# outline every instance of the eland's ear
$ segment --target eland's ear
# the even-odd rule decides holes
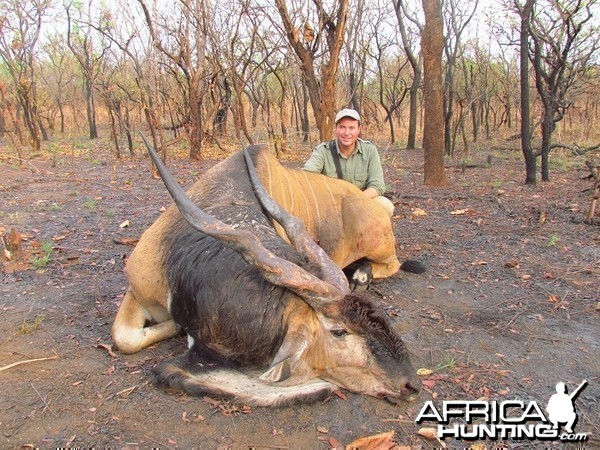
[[[309,340],[306,333],[298,332],[288,332],[284,340],[272,362],[270,368],[260,376],[260,379],[267,382],[278,382],[283,381],[290,377],[294,372],[298,363],[302,357],[309,345]]]

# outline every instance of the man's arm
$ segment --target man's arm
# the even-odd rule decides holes
[[[308,171],[318,173],[323,173],[325,166],[325,155],[323,151],[323,144],[316,147],[313,151],[309,159],[305,163],[302,169]]]
[[[367,186],[363,192],[371,198],[383,195],[386,190],[383,173],[383,170],[379,154],[375,146],[373,144],[369,156],[369,161],[367,181]]]
[[[369,187],[364,190],[363,191],[363,192],[366,196],[370,198],[374,198],[379,196],[381,195],[378,190],[374,189],[376,188]]]

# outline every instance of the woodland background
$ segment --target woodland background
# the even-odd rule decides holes
[[[498,137],[522,140],[527,183],[535,183],[540,155],[542,179],[549,180],[550,150],[564,145],[576,154],[597,150],[600,139],[597,125],[600,112],[598,5],[596,0],[474,0],[464,1],[348,0],[303,2],[228,0],[108,1],[5,0],[0,7],[0,145],[19,159],[43,150],[54,152],[55,137],[88,135],[93,141],[103,133],[112,140],[115,159],[136,154],[137,131],[147,132],[164,157],[182,149],[194,160],[213,148],[238,148],[251,143],[268,143],[279,153],[293,152],[294,146],[331,138],[335,111],[347,105],[361,111],[366,136],[382,144],[409,149],[424,146],[426,183],[428,168],[440,163],[442,155],[469,160],[471,148]],[[441,170],[429,184],[446,184]]]

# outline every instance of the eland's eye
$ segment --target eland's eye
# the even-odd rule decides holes
[[[348,333],[345,329],[341,328],[343,329],[334,329],[330,330],[330,333],[334,336],[339,338],[344,336],[348,334]]]

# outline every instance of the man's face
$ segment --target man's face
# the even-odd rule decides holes
[[[336,130],[336,135],[340,144],[345,147],[352,147],[356,141],[359,136],[360,132],[360,123],[356,120],[349,117],[344,117],[337,122],[335,130]]]

